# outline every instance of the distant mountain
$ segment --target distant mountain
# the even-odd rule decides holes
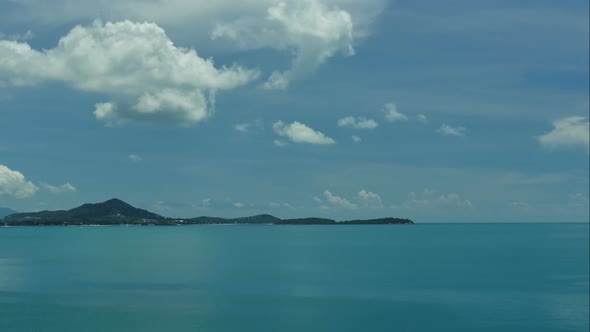
[[[394,224],[414,224],[411,220],[407,219],[395,218],[382,218],[378,219],[356,220],[351,220],[338,222],[334,220],[330,219],[320,218],[304,218],[300,219],[290,219],[282,220],[276,224],[291,225],[371,225]]]
[[[13,214],[18,212],[9,208],[4,208],[0,207],[0,218],[2,218],[8,215]]]
[[[67,211],[69,217],[82,219],[89,218],[111,216],[123,216],[133,218],[158,219],[162,219],[163,217],[157,214],[142,209],[136,208],[121,200],[114,198],[102,203],[92,204],[88,203]]]
[[[47,211],[28,213],[15,213],[5,216],[1,223],[8,225],[34,226],[39,225],[121,225],[125,224],[140,225],[153,225],[166,226],[198,224],[262,224],[285,225],[321,225],[386,224],[409,224],[413,223],[410,219],[387,218],[367,220],[354,220],[339,222],[331,219],[317,218],[289,219],[283,220],[268,214],[264,214],[246,217],[234,218],[223,218],[206,216],[184,219],[164,217],[146,210],[136,208],[118,199],[114,198],[104,202],[95,204],[85,204],[69,210]]]
[[[44,211],[29,213],[16,213],[5,217],[5,221],[9,221],[33,224],[62,224],[66,223],[79,224],[95,223],[100,224],[121,224],[146,220],[156,220],[165,219],[164,217],[146,210],[136,208],[118,199],[115,198],[101,203],[91,204],[87,203],[70,210]]]
[[[336,221],[331,219],[310,217],[312,218],[287,219],[283,220],[277,224],[290,225],[329,225],[336,224]]]
[[[184,223],[197,224],[273,224],[277,223],[282,220],[271,215],[265,214],[260,214],[262,215],[248,216],[249,217],[229,218],[230,219],[215,217],[210,217],[204,216],[193,218],[183,220]]]

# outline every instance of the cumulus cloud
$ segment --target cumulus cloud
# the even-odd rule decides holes
[[[354,135],[352,135],[352,138],[353,142],[358,143],[362,141],[361,137]]]
[[[20,26],[42,29],[48,26],[66,26],[72,22],[88,22],[98,18],[114,21],[130,19],[139,22],[155,22],[166,29],[176,41],[186,45],[192,44],[204,47],[213,52],[232,52],[245,49],[272,48],[294,57],[291,69],[278,74],[289,80],[305,76],[323,62],[338,53],[350,54],[352,43],[370,35],[377,17],[381,14],[388,4],[387,0],[214,0],[149,0],[94,1],[90,0],[52,0],[50,7],[45,0],[23,0],[12,10],[0,11],[0,22],[4,20],[15,22]],[[212,42],[211,37],[217,38]]]
[[[397,110],[397,106],[393,103],[389,103],[385,104],[385,118],[390,122],[407,121],[408,117],[402,113]]]
[[[234,204],[233,202],[233,206],[237,208],[242,208],[246,206],[247,205],[241,202],[235,202]]]
[[[54,48],[39,51],[31,48],[27,43],[5,40],[0,40],[0,81],[14,86],[34,85],[46,81],[62,81],[79,90],[101,93],[114,100],[96,104],[94,113],[97,119],[110,123],[132,121],[185,126],[194,124],[205,119],[213,113],[216,91],[233,89],[256,79],[260,72],[236,66],[216,68],[212,60],[200,57],[195,50],[175,46],[162,28],[153,23],[136,23],[128,21],[102,23],[96,20],[91,26],[77,26],[60,39],[58,45]]]
[[[357,200],[362,206],[374,208],[379,208],[383,207],[383,205],[381,197],[377,194],[363,189],[357,193],[356,198]]]
[[[350,127],[358,129],[374,129],[379,125],[376,121],[372,119],[368,119],[361,117],[356,118],[351,116],[347,116],[349,117],[342,118],[338,120],[338,126],[341,127]]]
[[[290,124],[286,124],[281,121],[279,121],[273,124],[273,129],[277,135],[288,138],[291,141],[295,143],[322,144],[334,144],[335,142],[332,138],[328,137],[322,133],[311,128],[301,123],[296,121]]]
[[[46,183],[42,183],[41,185],[42,187],[50,192],[55,194],[69,192],[76,192],[77,188],[71,184],[70,183],[66,183],[61,185],[51,185]]]
[[[0,195],[5,195],[12,196],[16,198],[25,198],[33,196],[40,189],[31,182],[26,180],[25,176],[21,173],[17,171],[11,169],[6,166],[0,164]]]
[[[341,207],[350,209],[354,209],[357,208],[357,205],[342,197],[332,194],[330,191],[326,190],[323,194],[326,201],[330,203],[332,205],[337,207]]]
[[[449,136],[455,136],[459,137],[464,136],[464,134],[466,130],[464,127],[456,127],[443,123],[436,131],[442,135]]]
[[[245,48],[271,48],[290,51],[294,54],[290,70],[282,71],[274,71],[263,85],[268,89],[286,89],[291,81],[307,76],[328,59],[339,53],[346,55],[354,55],[353,40],[353,19],[349,12],[333,5],[327,6],[316,0],[305,0],[274,3],[267,8],[263,16],[243,17],[231,22],[217,24],[211,35],[212,39],[226,38],[231,40]]]
[[[423,114],[419,114],[417,117],[418,121],[422,123],[427,123],[428,121],[428,120],[427,116]]]
[[[568,117],[557,120],[553,122],[553,129],[549,132],[541,136],[537,137],[538,141],[544,146],[553,148],[577,146],[585,146],[587,149],[589,145],[589,137],[590,123],[586,117],[573,116],[575,117]]]

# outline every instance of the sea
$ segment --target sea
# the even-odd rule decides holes
[[[491,223],[485,224],[451,223],[410,225],[338,226],[272,226],[268,225],[147,227],[0,227],[0,332],[37,331],[58,332],[77,331],[240,331],[365,331],[540,332],[589,332],[589,223]]]

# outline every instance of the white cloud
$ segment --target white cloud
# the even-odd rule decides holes
[[[354,135],[352,135],[352,138],[353,142],[357,143],[362,141],[361,137]]]
[[[233,206],[237,208],[242,208],[246,206],[247,205],[241,202],[235,202],[234,204],[233,202]]]
[[[77,188],[69,183],[67,183],[60,185],[54,186],[56,185],[52,185],[45,183],[41,183],[42,187],[47,190],[54,194],[68,192],[76,192]]]
[[[330,191],[326,190],[323,194],[326,201],[337,207],[342,207],[350,209],[354,209],[357,208],[357,205],[353,203],[346,199],[336,195],[333,195]]]
[[[537,138],[542,145],[553,148],[575,146],[589,146],[589,137],[590,123],[586,117],[573,116],[575,117],[568,117],[557,120],[553,122],[553,130]]]
[[[246,69],[238,66],[216,68],[212,60],[201,58],[195,50],[176,47],[168,37],[163,29],[153,23],[137,23],[126,21],[104,24],[96,20],[91,26],[77,26],[62,38],[55,48],[39,51],[33,49],[26,43],[0,40],[0,80],[14,86],[34,85],[46,81],[62,81],[79,90],[101,93],[114,100],[96,104],[94,113],[98,119],[111,123],[131,121],[187,126],[203,120],[212,114],[215,100],[215,91],[232,89],[252,81],[258,77],[258,71]]]
[[[464,134],[466,130],[464,127],[454,127],[449,125],[445,123],[443,123],[437,130],[437,132],[443,135],[448,136],[456,136],[460,137],[465,135]]]
[[[25,198],[33,196],[40,189],[31,182],[26,180],[25,176],[21,173],[10,169],[6,166],[0,164],[0,195],[7,195],[12,196],[18,198]]]
[[[385,104],[385,117],[389,122],[406,121],[408,120],[408,117],[397,110],[397,106],[393,103],[389,103]]]
[[[248,132],[250,125],[251,124],[245,123],[241,123],[234,125],[234,127],[235,130],[243,133]]]
[[[342,118],[338,120],[338,126],[343,127],[350,127],[358,129],[375,129],[378,125],[378,124],[375,120],[371,119],[367,119],[362,117],[355,118],[351,116],[347,116],[349,117]]]
[[[381,197],[377,194],[363,189],[357,193],[356,198],[357,200],[362,206],[374,208],[379,208],[383,207],[383,205]]]
[[[423,114],[419,114],[417,117],[418,121],[422,123],[427,123],[428,121],[428,120],[427,116]]]
[[[333,144],[336,142],[331,138],[326,136],[322,133],[311,128],[302,123],[296,122],[286,125],[282,121],[278,121],[273,125],[273,129],[277,135],[288,138],[290,140],[295,143],[322,144]]]
[[[259,12],[258,16],[246,17],[239,18],[229,23],[218,23],[211,35],[212,39],[225,38],[231,40],[244,48],[273,48],[278,50],[292,52],[294,56],[290,69],[282,72],[274,71],[263,85],[269,89],[286,89],[291,81],[307,76],[328,59],[338,53],[349,55],[354,55],[353,40],[353,20],[350,13],[334,5],[325,5],[316,0],[305,0],[301,1],[277,2],[268,7],[265,12]]]
[[[143,161],[143,159],[140,155],[134,154],[130,154],[128,157],[129,160],[133,162],[139,162]]]

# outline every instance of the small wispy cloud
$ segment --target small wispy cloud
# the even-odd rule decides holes
[[[52,185],[45,183],[41,183],[41,186],[45,189],[55,194],[69,192],[76,192],[77,188],[71,184],[70,183],[66,183],[61,185]]]
[[[389,103],[385,104],[385,116],[386,120],[390,122],[407,121],[408,117],[402,113],[397,110],[397,108],[396,104],[392,103]]]
[[[5,33],[0,32],[0,40],[5,39],[3,40],[8,40],[12,41],[19,42],[27,41],[33,39],[35,35],[31,30],[28,30],[24,33],[16,33],[8,35],[4,34]]]
[[[132,154],[128,155],[128,160],[132,161],[133,162],[139,162],[143,161],[143,158],[139,155],[135,154]]]
[[[321,132],[313,129],[302,123],[296,121],[290,124],[286,124],[281,121],[277,121],[273,126],[273,129],[277,135],[287,138],[292,142],[295,143],[320,144],[325,145],[332,144],[336,143],[335,140],[327,136]]]
[[[359,191],[356,196],[356,199],[359,203],[360,204],[365,207],[375,208],[379,208],[383,207],[383,203],[381,197],[377,194],[363,189],[363,190]]]
[[[408,199],[401,203],[402,204],[393,205],[392,208],[398,210],[407,210],[411,211],[420,210],[429,210],[449,208],[472,209],[473,207],[471,200],[462,197],[456,193],[451,193],[436,195],[435,191],[431,189],[425,189],[420,193],[412,192],[408,194]]]
[[[288,145],[288,143],[281,140],[275,139],[273,142],[274,145],[278,147],[283,147],[287,145]]]
[[[270,202],[269,205],[270,207],[275,208],[281,208],[294,209],[294,206],[289,203],[285,202]]]
[[[338,207],[342,207],[350,209],[354,209],[357,208],[357,205],[342,197],[332,194],[329,190],[325,190],[323,194],[326,201],[330,203],[332,205]]]
[[[249,131],[250,125],[249,123],[239,123],[234,125],[234,129],[239,132],[245,133]]]
[[[378,123],[375,120],[362,117],[357,118],[350,116],[347,117],[339,119],[337,123],[339,127],[349,127],[357,129],[374,129],[378,127]]]
[[[466,128],[457,126],[452,126],[445,123],[443,123],[437,130],[437,132],[441,134],[441,135],[461,137],[465,135]]]

